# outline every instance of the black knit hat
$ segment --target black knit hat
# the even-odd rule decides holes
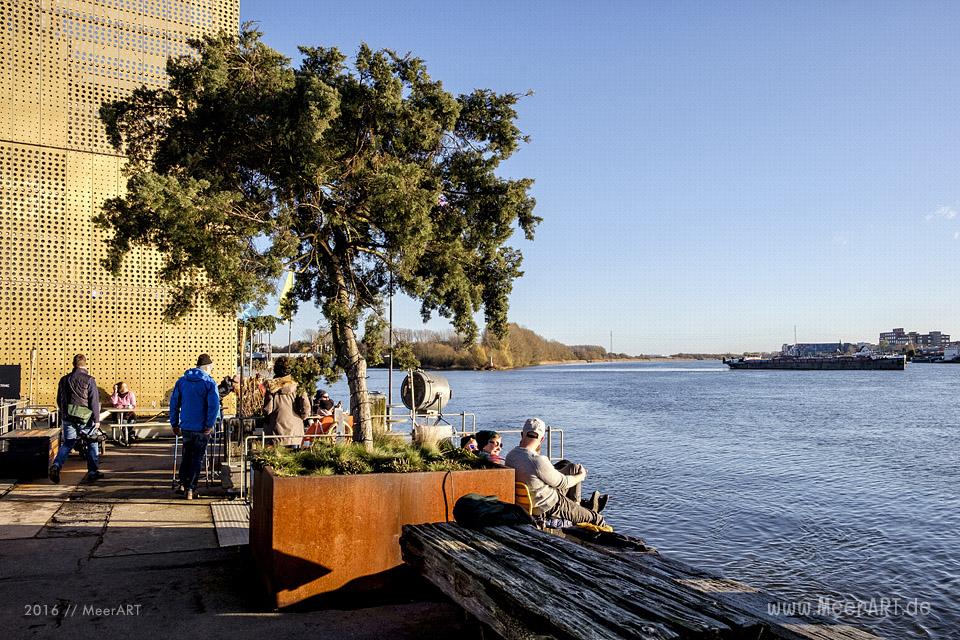
[[[213,364],[213,361],[209,354],[203,353],[198,357],[197,364],[198,367],[206,365]]]

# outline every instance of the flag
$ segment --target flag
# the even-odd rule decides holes
[[[276,316],[282,316],[281,309],[281,305],[284,298],[292,289],[294,281],[294,275],[292,271],[287,271],[282,285],[279,294],[277,302],[277,309]]]

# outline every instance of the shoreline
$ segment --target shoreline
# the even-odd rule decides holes
[[[663,356],[664,357],[644,357],[622,358],[607,360],[550,360],[526,365],[510,367],[464,368],[456,367],[433,367],[425,366],[420,368],[425,371],[473,371],[477,372],[492,371],[511,371],[546,366],[572,366],[590,364],[609,364],[643,362],[683,362],[720,361],[720,358],[675,358]],[[378,369],[386,369],[386,367],[370,367]]]

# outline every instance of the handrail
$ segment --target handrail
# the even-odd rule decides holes
[[[22,406],[26,406],[30,403],[25,399],[11,400],[0,400],[0,435],[13,429],[13,425],[16,409]]]
[[[249,443],[252,441],[260,441],[262,447],[266,447],[266,440],[272,440],[287,439],[297,436],[283,435],[272,435],[258,434],[244,437],[244,445],[241,454],[241,472],[242,470],[239,498],[243,500],[246,492],[247,482],[247,476],[250,471],[248,467],[249,463]],[[328,433],[330,434],[315,434],[309,437],[317,439],[326,438],[335,440],[337,438],[353,438],[348,434]]]
[[[266,446],[266,440],[290,439],[290,435],[268,435],[263,433],[244,437],[241,455],[241,477],[239,499],[250,501],[247,495],[248,485],[248,476],[252,470],[249,466],[250,443],[254,441],[260,441],[262,447]],[[552,427],[548,425],[546,439],[547,457],[551,460],[563,459],[565,447],[565,434],[563,429]],[[453,415],[461,415],[461,432],[453,431],[453,437],[476,434],[476,414],[465,412]],[[311,434],[310,439],[329,439],[334,441],[338,439],[347,440],[352,439],[352,434],[329,433],[327,434]],[[496,429],[497,433],[523,434],[523,429]],[[472,416],[473,431],[469,431],[465,429],[467,416]],[[559,456],[554,456],[553,452],[555,439],[554,434],[558,436],[555,443],[559,446]],[[389,415],[380,414],[371,416],[371,418],[389,418]],[[416,421],[412,424],[416,427]]]
[[[547,456],[551,461],[565,458],[565,435],[563,429],[552,427],[548,425],[547,429],[546,438]],[[522,434],[524,429],[490,429],[501,434]],[[553,453],[554,444],[553,433],[558,435],[559,456],[554,456]],[[474,435],[476,430],[472,431],[462,431],[455,435],[462,437],[468,435]]]

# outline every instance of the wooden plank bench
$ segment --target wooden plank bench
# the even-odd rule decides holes
[[[405,561],[478,620],[507,640],[537,638],[577,639],[582,638],[635,638],[643,640],[674,638],[782,638],[792,640],[877,640],[875,635],[825,619],[776,617],[767,613],[767,605],[778,599],[736,582],[719,578],[654,553],[619,550],[576,542],[529,527],[490,527],[479,531],[464,528],[454,523],[405,525],[400,542]]]

